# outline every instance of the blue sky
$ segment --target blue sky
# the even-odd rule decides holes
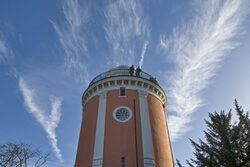
[[[174,157],[183,162],[192,156],[192,148],[188,138],[196,139],[203,136],[202,131],[205,127],[204,121],[208,116],[208,112],[219,111],[223,109],[228,110],[233,107],[233,102],[236,97],[245,110],[250,110],[250,66],[249,45],[250,41],[249,0],[213,0],[209,1],[193,0],[188,1],[180,0],[158,0],[154,1],[142,0],[107,0],[101,1],[81,0],[39,0],[13,1],[1,0],[0,5],[0,103],[1,110],[0,125],[0,145],[9,141],[20,141],[29,143],[45,152],[50,152],[51,156],[48,166],[73,166],[77,147],[81,121],[81,96],[90,81],[97,75],[121,64],[141,66],[144,71],[156,77],[168,96],[167,116],[174,153]]]

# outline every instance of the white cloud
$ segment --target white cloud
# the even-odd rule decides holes
[[[8,62],[13,56],[11,48],[9,48],[6,41],[2,39],[0,39],[0,62],[3,61],[1,62],[6,62],[6,61]]]
[[[5,45],[4,41],[0,40],[0,59],[2,59],[7,52],[7,49]]]
[[[59,25],[52,21],[51,21],[54,28],[59,37],[59,40],[62,47],[65,53],[65,61],[66,73],[69,75],[73,75],[76,80],[86,84],[87,86],[89,82],[89,76],[87,66],[83,61],[83,57],[86,57],[87,53],[87,48],[86,43],[83,32],[85,24],[87,19],[87,15],[86,11],[82,8],[78,2],[78,0],[64,0],[63,11],[63,13],[65,17],[65,21],[66,21],[64,25]]]
[[[110,55],[109,60],[112,64],[116,66],[125,63],[130,65],[135,63],[135,56],[140,54],[141,48],[144,48],[145,42],[149,41],[150,34],[150,30],[143,16],[143,12],[140,3],[135,0],[117,0],[117,1],[109,4],[105,10],[105,15],[107,22],[105,26],[106,39],[111,49],[112,54]]]
[[[245,7],[246,5],[244,0],[227,0],[223,1],[213,0],[209,1],[197,1],[200,8],[197,13],[197,15],[192,21],[187,24],[184,24],[174,29],[172,36],[168,37],[163,34],[160,39],[160,46],[165,49],[166,55],[170,55],[174,58],[176,65],[176,69],[171,77],[169,81],[170,85],[166,89],[169,95],[169,106],[168,110],[174,114],[168,117],[168,121],[171,137],[174,140],[178,138],[189,129],[188,125],[191,120],[191,114],[203,104],[203,100],[200,96],[200,92],[209,85],[211,79],[215,74],[216,70],[228,52],[237,46],[237,44],[234,39],[243,32],[241,27],[246,11]],[[170,77],[166,76],[166,80]]]
[[[143,46],[141,54],[141,58],[139,62],[139,66],[142,67],[143,65],[145,53],[147,49],[148,43],[148,41],[145,41],[143,45]]]
[[[35,99],[36,93],[34,89],[30,89],[29,87],[22,77],[20,77],[19,80],[19,87],[24,97],[24,101],[27,108],[29,112],[30,113],[34,116],[37,121],[41,125],[48,135],[48,138],[53,149],[56,154],[56,155],[60,161],[63,161],[62,156],[58,147],[57,140],[55,129],[58,125],[60,121],[61,113],[61,107],[62,99],[60,98],[51,98],[51,111],[50,115],[47,115],[45,111],[43,109],[39,108],[35,101]]]

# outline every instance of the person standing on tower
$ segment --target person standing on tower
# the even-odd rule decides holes
[[[139,65],[136,70],[136,76],[141,77],[141,73],[142,71]]]
[[[133,76],[135,71],[134,65],[133,65],[129,68],[129,72],[131,76]]]

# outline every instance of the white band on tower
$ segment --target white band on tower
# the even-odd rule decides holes
[[[104,143],[105,125],[106,106],[106,97],[107,91],[105,91],[99,94],[99,96],[98,116],[97,117],[96,134],[95,139],[94,150],[93,161],[92,166],[95,167],[102,167],[103,165],[103,157]]]
[[[146,91],[138,90],[139,96],[140,106],[140,110],[142,135],[143,151],[144,167],[153,167],[154,165],[154,159],[152,141],[151,134],[149,116],[148,111],[147,98],[146,100],[147,94],[147,92]]]

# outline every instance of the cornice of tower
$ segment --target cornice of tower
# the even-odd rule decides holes
[[[113,76],[106,78],[104,78],[90,85],[85,91],[82,97],[82,104],[83,106],[93,97],[97,95],[104,96],[105,96],[106,92],[107,91],[120,89],[120,87],[126,87],[126,89],[136,90],[139,92],[139,96],[146,96],[148,92],[150,94],[151,94],[159,99],[163,105],[165,105],[167,100],[166,97],[165,93],[161,87],[157,84],[156,83],[144,78],[135,76],[127,76],[121,75],[123,76]]]

